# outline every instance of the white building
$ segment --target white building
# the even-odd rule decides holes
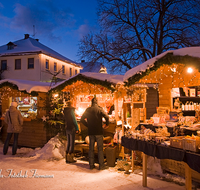
[[[63,56],[39,42],[40,40],[29,37],[29,34],[25,34],[25,38],[14,42],[10,42],[6,45],[0,46],[0,65],[2,73],[1,78],[4,79],[18,79],[36,81],[48,82],[52,81],[53,76],[56,75],[57,78],[62,79],[67,79],[72,76],[78,74],[82,68],[82,67],[75,62]]]

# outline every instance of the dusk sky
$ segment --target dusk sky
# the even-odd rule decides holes
[[[80,39],[90,31],[94,31],[98,30],[96,10],[97,8],[97,0],[2,0],[0,3],[0,46],[4,45],[11,41],[12,42],[24,38],[24,34],[30,34],[30,37],[34,38],[39,39],[39,42],[47,46],[61,54],[66,57],[74,61],[79,62],[77,55],[78,45]],[[33,35],[35,31],[35,37]]]

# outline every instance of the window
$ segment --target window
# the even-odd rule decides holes
[[[54,72],[57,72],[57,64],[58,63],[54,62]]]
[[[72,68],[70,68],[70,78],[72,75]]]
[[[49,69],[49,60],[46,59],[45,69],[46,68],[48,71]]]
[[[15,70],[20,70],[21,68],[21,59],[15,59]]]
[[[28,69],[34,69],[34,58],[28,58]]]
[[[1,70],[7,70],[7,60],[2,60],[1,63]]]
[[[75,71],[75,76],[77,73],[77,68]]]
[[[62,65],[62,74],[65,74],[65,67],[66,66]]]

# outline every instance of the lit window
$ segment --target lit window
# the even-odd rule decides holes
[[[54,62],[54,72],[57,72],[57,64],[58,63]]]
[[[46,59],[45,69],[46,68],[48,71],[49,69],[49,60]]]
[[[65,74],[65,67],[66,66],[62,65],[62,74]]]
[[[34,69],[34,58],[28,58],[28,69]]]
[[[7,60],[2,60],[1,63],[1,70],[7,70]]]
[[[72,68],[70,68],[70,78],[72,75]]]
[[[20,70],[21,68],[21,59],[15,59],[15,70]]]

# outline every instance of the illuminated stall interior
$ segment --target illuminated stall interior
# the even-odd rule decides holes
[[[16,101],[18,104],[17,108],[21,113],[23,117],[24,122],[23,123],[23,132],[19,135],[18,144],[19,146],[34,147],[39,147],[44,145],[47,141],[47,132],[41,119],[46,114],[45,103],[48,96],[47,93],[49,88],[49,84],[40,82],[32,81],[19,80],[9,79],[5,79],[0,81],[0,99],[1,113],[2,131],[1,129],[2,135],[2,141],[4,142],[6,138],[7,132],[7,125],[4,121],[4,117],[11,104],[12,101]],[[10,142],[13,143],[13,137]]]
[[[116,92],[116,88],[117,84],[104,80],[104,81],[89,77],[82,74],[78,74],[80,75],[74,77],[74,78],[68,80],[64,83],[62,85],[58,86],[61,90],[63,95],[64,103],[65,105],[68,100],[72,101],[73,105],[76,109],[77,119],[81,119],[80,118],[86,109],[87,108],[91,105],[91,101],[93,97],[97,97],[98,103],[110,117],[110,120],[115,120],[120,115],[120,111],[118,110],[122,110],[122,96],[120,99],[121,93],[122,92]],[[109,77],[110,75],[99,73],[95,73],[98,75],[106,77]],[[52,94],[56,94],[58,90],[58,88],[56,88],[52,90]]]

